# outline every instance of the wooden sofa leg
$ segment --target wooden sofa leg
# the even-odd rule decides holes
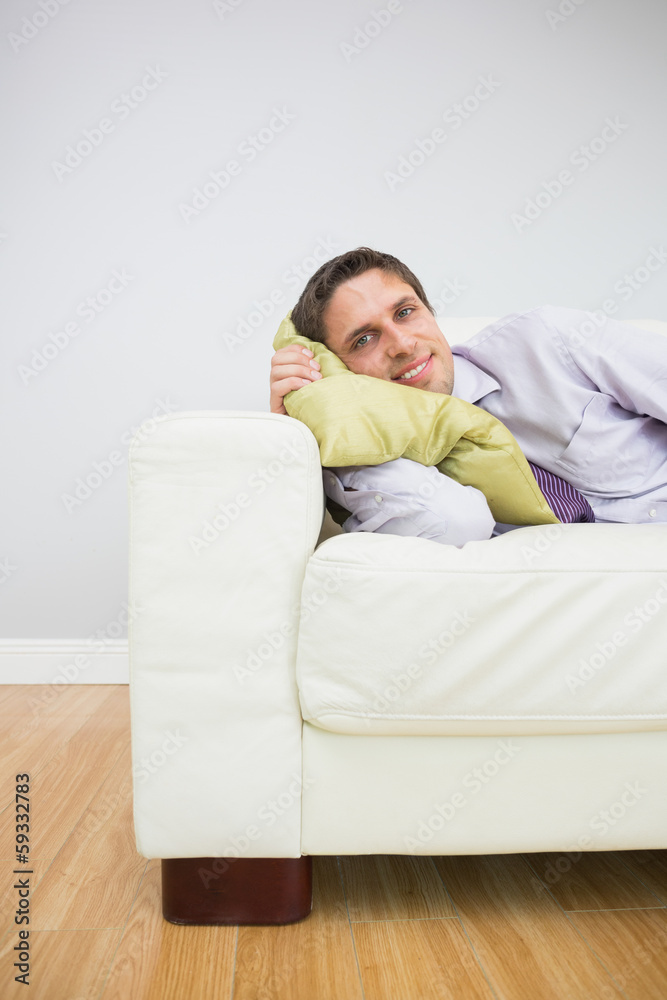
[[[163,859],[161,863],[163,916],[172,923],[202,925],[281,924],[295,922],[307,916],[312,909],[312,857],[305,856],[296,859],[255,858],[193,858]]]

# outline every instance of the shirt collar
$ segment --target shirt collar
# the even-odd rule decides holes
[[[456,348],[452,347],[452,351],[454,366],[454,383],[451,395],[473,404],[489,393],[500,389],[501,387],[498,381],[478,367],[466,357],[456,353]]]

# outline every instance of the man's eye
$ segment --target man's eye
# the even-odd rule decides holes
[[[363,334],[355,344],[355,349],[360,346],[367,346],[361,341],[364,341],[364,338],[370,337],[369,333],[364,335]]]
[[[405,307],[399,311],[397,315],[400,317],[402,315],[400,314],[409,313],[412,311],[411,307]]]

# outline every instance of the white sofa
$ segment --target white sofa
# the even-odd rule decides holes
[[[285,922],[309,912],[308,862],[301,861],[301,903],[282,906],[296,868],[257,860],[341,854],[462,854],[667,848],[667,525],[567,525],[528,527],[458,549],[418,538],[342,532],[325,512],[318,446],[308,427],[289,417],[262,412],[224,411],[173,414],[133,441],[130,457],[130,597],[135,609],[130,635],[132,734],[137,848],[145,857],[166,859],[165,916],[180,922]],[[458,342],[490,320],[448,320],[442,326],[450,342]],[[262,881],[258,911],[244,906],[254,875]],[[176,878],[196,884],[182,909]],[[635,322],[665,332],[667,324]]]

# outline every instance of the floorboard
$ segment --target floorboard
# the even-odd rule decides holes
[[[0,686],[0,996],[53,1000],[371,1000],[665,1000],[667,990],[667,850],[448,857],[369,856],[314,859],[314,911],[305,921],[282,927],[179,927],[161,918],[160,862],[139,856],[134,842],[128,687],[123,685]],[[12,967],[19,928],[14,922],[18,895],[15,853],[15,774],[31,774],[30,937],[30,991],[15,981]]]

